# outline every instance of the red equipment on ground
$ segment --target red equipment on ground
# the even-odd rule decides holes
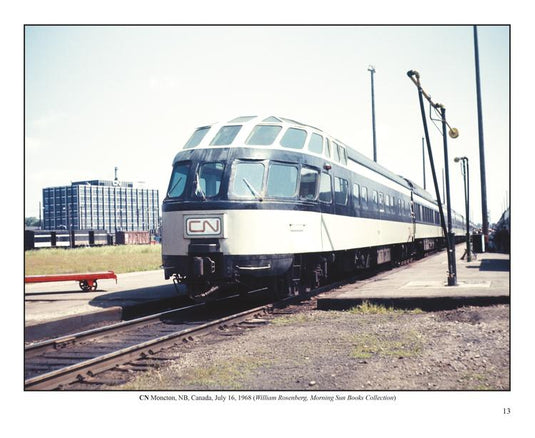
[[[117,275],[112,271],[107,271],[105,272],[83,273],[62,274],[44,275],[25,276],[25,283],[40,283],[45,282],[68,281],[78,281],[80,288],[85,292],[97,290],[97,279],[115,279],[117,283]]]

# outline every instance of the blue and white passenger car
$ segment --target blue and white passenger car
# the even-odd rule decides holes
[[[187,285],[191,297],[203,298],[232,286],[253,287],[272,286],[282,294],[291,293],[300,285],[314,286],[335,275],[384,263],[397,263],[443,245],[444,239],[436,203],[429,194],[412,182],[393,173],[315,127],[280,117],[246,116],[197,128],[182,150],[175,156],[167,195],[163,203],[162,253],[165,278]],[[463,235],[462,217],[456,215],[456,234]]]

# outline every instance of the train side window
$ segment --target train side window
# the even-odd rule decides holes
[[[376,209],[377,209],[378,201],[378,194],[376,190],[373,190],[372,193],[372,198],[373,208]]]
[[[384,194],[381,192],[379,192],[378,195],[378,203],[380,213],[385,211],[384,198]]]
[[[223,126],[212,140],[209,145],[223,146],[221,145],[230,145],[233,141],[243,125],[229,125],[227,126]]]
[[[295,149],[303,149],[307,134],[305,130],[294,128],[288,128],[288,129],[283,136],[280,142],[283,147]]]
[[[201,127],[195,130],[194,132],[186,144],[185,143],[184,149],[194,148],[195,147],[199,145],[199,144],[208,132],[210,130],[210,126],[205,126],[207,127]]]
[[[186,184],[190,166],[190,163],[182,163],[184,162],[175,164],[172,173],[168,189],[167,195],[172,198],[179,197],[183,195]]]
[[[215,162],[213,163],[205,163],[200,166],[198,176],[198,185],[195,189],[197,195],[208,198],[217,196],[220,190],[224,167],[224,164],[219,162]]]
[[[309,151],[320,154],[322,154],[323,150],[323,138],[320,134],[312,133],[310,141],[308,147]]]
[[[331,144],[329,139],[327,138],[326,137],[325,149],[325,153],[327,158],[330,159],[331,157]]]
[[[333,145],[334,159],[336,162],[340,162],[340,147],[337,143],[333,142]]]
[[[358,184],[354,183],[353,186],[353,204],[355,207],[359,207],[360,205],[360,187]]]
[[[265,167],[264,163],[258,162],[238,162],[235,167],[232,188],[232,194],[239,197],[255,199],[261,199],[261,195],[263,188],[263,183]]]
[[[368,200],[367,187],[363,186],[361,188],[361,203],[362,207],[367,209],[368,207]]]
[[[273,197],[295,197],[297,186],[297,180],[298,170],[296,166],[283,164],[271,163],[269,167],[266,196]]]
[[[321,172],[319,200],[326,203],[332,203],[331,176],[325,172]]]
[[[343,147],[341,147],[341,162],[345,165],[347,165],[347,152],[345,148]]]
[[[302,167],[301,172],[301,176],[299,193],[299,197],[303,199],[310,200],[316,199],[317,185],[319,177],[319,172],[310,168]]]
[[[271,145],[283,127],[275,125],[257,125],[252,131],[247,140],[246,139],[246,144],[251,145]]]
[[[335,177],[334,185],[335,191],[335,203],[339,205],[346,205],[348,198],[348,181],[342,178]]]

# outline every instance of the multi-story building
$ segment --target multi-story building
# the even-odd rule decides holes
[[[43,188],[43,228],[52,230],[57,229],[84,230],[90,229],[99,230],[105,230],[110,233],[114,233],[118,231],[157,231],[159,220],[159,195],[157,190],[135,187],[132,182],[121,182],[116,179],[112,181],[96,180],[74,182],[69,186]]]

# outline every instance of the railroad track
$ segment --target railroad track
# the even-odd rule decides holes
[[[25,346],[25,390],[48,390],[62,388],[72,383],[90,379],[99,373],[130,362],[149,358],[171,346],[191,342],[195,338],[208,332],[227,327],[269,312],[273,305],[268,304],[233,313],[227,308],[211,309],[208,316],[204,305],[200,304],[168,311],[104,327]]]
[[[197,304],[151,315],[38,343],[30,344],[25,347],[25,390],[42,390],[63,389],[76,382],[102,384],[95,376],[100,373],[114,369],[125,371],[124,364],[129,364],[133,367],[125,370],[132,373],[132,369],[146,369],[150,367],[147,363],[153,361],[166,360],[161,351],[170,347],[189,343],[199,336],[221,329],[226,330],[247,320],[255,320],[264,321],[262,317],[286,306],[295,304],[341,285],[373,277],[375,273],[368,273],[312,290],[302,295],[286,298],[274,303],[261,305],[235,313],[237,303],[231,297],[218,301],[218,307],[210,306],[208,312],[205,304]],[[227,306],[220,306],[224,302],[229,302]]]

